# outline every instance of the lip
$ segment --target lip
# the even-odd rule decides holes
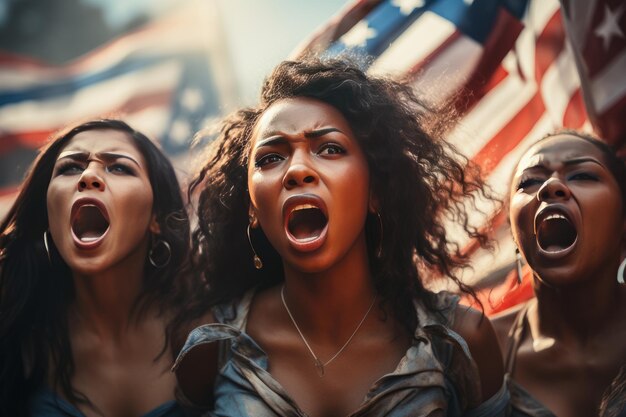
[[[110,229],[110,220],[108,212],[103,202],[94,198],[80,198],[73,203],[70,216],[70,229],[74,243],[78,248],[87,250],[94,249],[100,246]],[[96,240],[91,242],[82,242],[75,234],[72,225],[73,225],[79,209],[82,207],[91,205],[95,206],[100,210],[107,222],[109,222],[109,226],[105,232]]]
[[[535,238],[536,247],[541,255],[549,259],[559,259],[568,255],[573,251],[574,251],[578,243],[578,229],[579,231],[578,223],[573,213],[563,204],[549,204],[538,210],[534,218],[533,231]],[[539,223],[552,214],[558,214],[563,216],[573,225],[576,230],[577,234],[576,238],[570,246],[564,249],[557,251],[547,251],[541,247],[537,241],[537,227]]]
[[[316,194],[305,194],[293,195],[284,200],[282,214],[283,212],[284,229],[290,244],[295,249],[302,252],[311,252],[316,250],[322,246],[326,240],[327,236],[329,220],[328,211],[325,202]],[[301,205],[311,205],[320,209],[326,218],[327,222],[320,235],[313,239],[305,241],[296,239],[289,231],[288,224],[290,215],[294,209]]]

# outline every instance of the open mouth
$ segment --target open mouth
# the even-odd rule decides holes
[[[310,204],[301,204],[294,207],[290,212],[287,225],[288,231],[295,240],[302,242],[312,241],[320,237],[328,222],[327,218],[320,208]]]
[[[561,252],[571,247],[577,241],[577,232],[575,227],[569,219],[560,213],[551,213],[540,220],[536,226],[536,236],[537,242],[541,249],[547,252]]]
[[[80,206],[76,209],[72,219],[72,231],[76,239],[82,243],[87,244],[93,243],[98,241],[105,235],[109,228],[109,222],[106,216],[101,209],[101,208],[94,204],[85,204]]]

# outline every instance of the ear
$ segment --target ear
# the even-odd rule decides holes
[[[151,232],[156,235],[160,234],[161,232],[160,226],[158,222],[155,214],[153,214],[150,223],[149,228],[150,232]]]
[[[250,227],[254,229],[259,227],[259,223],[258,218],[256,214],[256,210],[254,206],[250,202],[248,213]]]

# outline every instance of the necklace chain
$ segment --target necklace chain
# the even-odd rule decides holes
[[[324,376],[325,372],[325,367],[327,366],[339,356],[349,344],[363,324],[370,312],[376,301],[376,295],[373,299],[367,311],[351,335],[341,348],[328,360],[326,362],[322,362],[316,355],[300,329],[287,304],[284,295],[285,286],[283,285],[281,289],[281,300],[293,324],[314,360],[315,366],[320,377]]]

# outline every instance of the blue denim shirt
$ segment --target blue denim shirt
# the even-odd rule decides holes
[[[30,402],[30,417],[86,417],[81,411],[73,405],[59,396],[48,388],[44,387],[33,396]],[[177,402],[172,400],[161,405],[140,417],[183,417],[183,413]]]
[[[450,324],[458,304],[458,297],[447,293],[438,293],[437,298],[441,315],[430,313],[418,300],[414,303],[418,321],[412,344],[393,372],[378,379],[370,389],[360,406],[349,416],[380,416],[395,417],[418,416],[506,416],[509,397],[505,385],[493,398],[482,404],[476,404],[481,399],[479,374],[465,341],[445,324]],[[185,360],[185,355],[196,346],[208,343],[220,343],[219,373],[214,384],[214,405],[207,415],[218,417],[307,417],[304,413],[268,371],[268,356],[244,330],[252,294],[248,293],[240,302],[214,308],[215,323],[198,327],[191,332],[173,368]]]

